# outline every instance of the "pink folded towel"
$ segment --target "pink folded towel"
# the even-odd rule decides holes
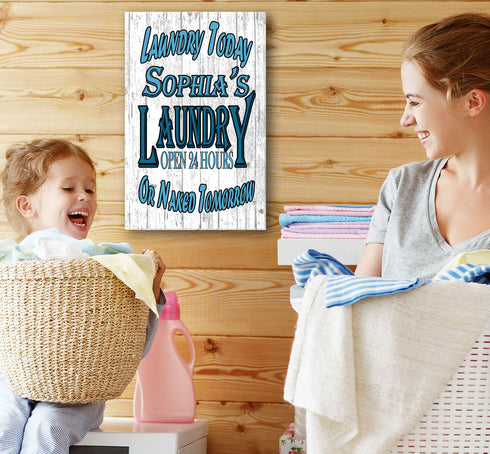
[[[374,206],[347,206],[325,205],[319,205],[315,206],[309,205],[303,206],[286,206],[284,207],[287,214],[294,215],[302,214],[331,215],[356,216],[368,216],[372,214],[374,210]]]
[[[369,229],[344,228],[329,228],[307,229],[295,228],[293,223],[290,227],[283,227],[282,233],[290,233],[307,235],[314,234],[349,234],[362,235],[366,236]]]
[[[359,234],[351,233],[301,233],[286,231],[281,231],[281,238],[300,238],[323,239],[362,239],[367,237],[367,233],[357,233]]]
[[[370,223],[368,222],[321,222],[319,223],[293,223],[288,226],[283,228],[290,229],[296,231],[323,230],[333,230],[331,229],[349,230],[353,229],[360,230],[368,230]]]

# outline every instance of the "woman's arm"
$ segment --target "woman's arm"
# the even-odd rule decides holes
[[[357,266],[355,274],[361,276],[370,276],[381,277],[382,271],[382,265],[383,243],[368,243],[365,248]]]

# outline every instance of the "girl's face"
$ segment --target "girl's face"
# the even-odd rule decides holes
[[[407,102],[400,124],[405,127],[412,126],[417,134],[421,144],[425,147],[428,158],[433,159],[456,155],[464,150],[464,113],[458,106],[458,102],[448,102],[445,94],[431,86],[420,72],[414,63],[404,60],[401,70],[403,89]]]
[[[85,239],[91,226],[97,206],[93,171],[90,165],[76,155],[54,161],[49,168],[46,180],[37,191],[29,196],[21,196],[18,200],[18,205],[20,210],[28,220],[33,231],[37,231],[52,228],[58,228],[62,233],[77,239]]]

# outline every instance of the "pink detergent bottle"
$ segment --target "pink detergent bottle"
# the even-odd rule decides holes
[[[158,328],[150,351],[142,360],[137,371],[137,378],[133,406],[135,420],[139,423],[190,423],[194,421],[196,408],[194,388],[192,378],[195,359],[195,351],[191,337],[185,326],[180,319],[180,310],[177,299],[177,294],[169,292],[165,294],[167,302],[160,316]],[[183,333],[191,352],[191,358],[188,363],[183,359],[176,346],[174,337],[176,333]]]

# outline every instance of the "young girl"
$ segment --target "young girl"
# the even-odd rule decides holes
[[[61,233],[78,240],[86,238],[97,208],[94,164],[84,150],[73,144],[63,140],[43,139],[24,145],[11,147],[6,154],[7,163],[2,173],[3,199],[7,217],[13,228],[23,237],[29,233],[56,227]],[[73,405],[34,401],[18,397],[9,388],[0,372],[0,451],[5,454],[50,453],[68,453],[71,445],[81,440],[89,430],[97,428],[102,423],[105,402]],[[152,257],[158,269],[153,282],[153,289],[159,313],[163,308],[165,300],[159,286],[166,266],[155,251],[147,250],[143,253]],[[150,310],[145,353],[149,348],[157,327],[157,317]]]
[[[490,248],[490,113],[490,16],[482,14],[461,14],[421,28],[409,39],[404,48],[401,72],[403,89],[407,102],[401,121],[403,127],[413,127],[430,160],[409,164],[392,170],[382,187],[367,239],[367,244],[355,274],[400,278],[427,276],[432,277],[459,253]]]

